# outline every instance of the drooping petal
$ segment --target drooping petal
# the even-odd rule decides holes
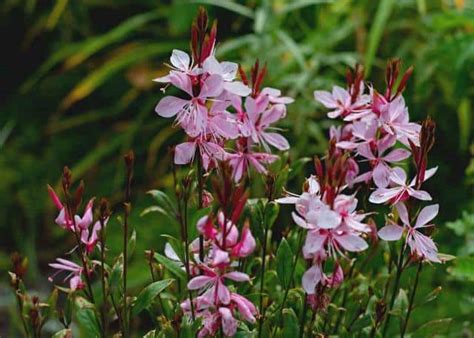
[[[390,169],[385,163],[381,162],[379,162],[375,167],[373,171],[373,178],[374,182],[378,188],[385,188],[388,186],[390,179]]]
[[[232,313],[230,309],[225,307],[220,307],[219,310],[220,315],[221,313],[222,323],[222,332],[223,332],[225,336],[232,337],[236,334],[238,323],[236,319],[232,316]]]
[[[412,188],[408,188],[407,192],[408,192],[409,195],[417,199],[425,201],[429,201],[432,200],[431,196],[428,192],[421,190],[416,190]]]
[[[215,287],[217,287],[218,288],[217,293],[219,300],[224,304],[229,304],[230,302],[230,293],[229,289],[225,286],[225,284],[220,281],[218,281]]]
[[[409,216],[408,211],[404,203],[400,202],[399,202],[395,205],[399,216],[403,223],[404,224],[410,226]]]
[[[251,93],[251,89],[240,81],[237,81],[233,82],[225,82],[223,85],[224,90],[233,94],[244,97],[249,95]]]
[[[187,142],[179,144],[175,148],[175,153],[174,160],[175,164],[182,165],[189,163],[193,160],[195,154],[196,148],[196,143],[194,142]]]
[[[317,285],[321,280],[322,276],[321,268],[317,265],[313,265],[312,267],[305,272],[302,278],[302,284],[303,288],[307,294],[312,295],[310,294],[315,294],[315,289]]]

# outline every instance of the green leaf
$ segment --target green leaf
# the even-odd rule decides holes
[[[406,311],[408,307],[408,298],[406,293],[404,289],[400,289],[397,297],[395,301],[392,313],[393,314],[398,316],[405,315]]]
[[[166,43],[156,43],[158,44],[134,45],[131,46],[114,57],[109,59],[105,64],[97,68],[76,85],[73,89],[62,102],[62,108],[65,109],[69,107],[76,102],[85,98],[91,94],[96,89],[100,86],[107,80],[121,71],[125,68],[156,56],[170,51],[171,49],[176,47],[176,44]]]
[[[52,338],[73,338],[72,330],[70,329],[64,329],[59,331],[54,334],[53,334]]]
[[[469,143],[472,121],[472,115],[473,113],[471,107],[471,101],[467,98],[463,98],[460,102],[458,109],[459,130],[460,130],[459,134],[460,142],[460,149],[464,152],[467,148]]]
[[[214,6],[223,8],[241,15],[252,19],[254,18],[254,14],[252,10],[243,5],[237,3],[233,1],[227,0],[192,0],[191,3],[195,3],[212,5]]]
[[[456,258],[456,256],[448,254],[440,253],[438,253],[438,257],[441,261],[445,262],[453,260],[457,259]]]
[[[354,332],[359,332],[363,329],[371,325],[372,324],[372,320],[370,315],[368,314],[364,314],[357,319],[351,328],[351,331]]]
[[[308,6],[326,3],[330,3],[334,1],[332,0],[300,0],[296,1],[290,1],[283,7],[276,12],[279,14],[287,14],[289,13]]]
[[[442,290],[442,286],[438,286],[428,294],[427,294],[421,302],[420,304],[416,304],[416,306],[420,306],[430,302],[436,299]]]
[[[44,311],[43,313],[45,318],[50,318],[48,317],[53,316],[56,310],[57,303],[58,299],[58,294],[59,292],[57,288],[54,288],[49,297],[47,302],[48,306]]]
[[[286,47],[289,52],[293,55],[301,70],[305,70],[305,60],[304,55],[298,44],[293,40],[289,34],[282,30],[278,30],[277,35],[280,40]]]
[[[98,319],[97,319],[95,306],[84,298],[82,297],[75,297],[75,312],[76,318],[80,326],[85,332],[85,336],[90,337],[100,337],[100,332]]]
[[[277,250],[276,255],[276,268],[279,280],[283,288],[287,288],[290,284],[292,279],[292,267],[294,256],[293,258],[293,253],[286,239],[283,238]]]
[[[283,316],[284,326],[282,332],[282,337],[285,338],[292,338],[299,337],[299,332],[300,330],[298,318],[292,308],[286,308],[284,309],[283,310]]]
[[[165,280],[158,281],[149,285],[142,290],[138,296],[132,308],[132,316],[135,316],[148,307],[152,304],[156,297],[174,281],[173,279],[167,279]]]
[[[145,338],[156,338],[157,336],[156,330],[152,330],[148,332],[142,337]]]
[[[474,281],[474,257],[469,256],[467,257],[458,257],[454,265],[454,266],[449,268],[448,271],[455,279],[461,280]]]
[[[168,270],[174,275],[180,279],[184,281],[186,280],[186,273],[177,263],[162,255],[158,253],[154,253],[154,257],[159,263],[163,264],[166,269]]]
[[[110,273],[109,282],[109,286],[112,293],[120,287],[123,274],[123,254],[120,254],[117,258],[114,264]]]
[[[388,20],[394,6],[395,0],[381,0],[378,2],[378,6],[372,26],[370,29],[368,40],[368,47],[365,55],[365,59],[364,66],[366,70],[366,76],[370,75],[370,71],[374,61],[385,27],[389,20]]]
[[[413,332],[413,337],[430,337],[439,336],[443,334],[448,332],[450,325],[452,321],[452,318],[442,318],[425,323]]]
[[[165,214],[173,218],[176,213],[176,209],[175,209],[174,205],[170,199],[167,194],[160,190],[151,190],[147,192],[147,193],[152,196],[153,199],[157,202],[159,207],[163,210]]]

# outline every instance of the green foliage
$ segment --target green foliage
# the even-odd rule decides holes
[[[171,279],[166,279],[168,280],[163,280],[155,282],[151,284],[146,287],[138,294],[137,298],[134,303],[132,309],[132,315],[136,315],[145,309],[149,307],[158,295],[170,285],[174,281]]]
[[[153,1],[62,1],[48,2],[9,0],[0,5],[2,24],[12,36],[5,43],[0,129],[0,232],[0,270],[7,271],[10,252],[20,251],[28,256],[30,263],[28,285],[44,291],[44,282],[50,273],[47,263],[70,248],[71,244],[53,224],[54,212],[45,190],[46,183],[55,184],[64,164],[72,167],[75,181],[86,178],[86,196],[108,196],[117,215],[121,209],[124,171],[117,159],[130,148],[134,148],[139,159],[133,184],[134,208],[130,219],[139,241],[132,241],[136,253],[131,259],[129,279],[131,289],[141,290],[150,277],[142,253],[151,248],[160,252],[167,240],[181,257],[183,250],[168,237],[179,234],[175,202],[169,198],[173,184],[168,147],[183,138],[166,121],[156,117],[153,107],[162,96],[158,86],[150,81],[166,72],[164,64],[173,48],[188,49],[189,26],[198,4],[204,4],[219,21],[219,56],[238,61],[248,70],[258,56],[270,69],[265,85],[281,88],[284,93],[298,100],[289,106],[288,119],[281,125],[292,146],[290,159],[271,167],[277,178],[274,198],[279,196],[283,186],[292,191],[301,191],[302,178],[309,173],[311,157],[322,153],[327,146],[327,132],[331,123],[313,99],[314,89],[329,89],[333,83],[342,83],[346,67],[361,61],[377,85],[383,84],[385,61],[392,57],[402,57],[404,68],[413,63],[416,69],[405,94],[415,121],[431,114],[437,123],[437,141],[429,166],[439,165],[439,175],[428,184],[441,205],[436,239],[442,252],[460,257],[448,264],[448,278],[439,272],[423,273],[419,293],[431,300],[432,308],[415,311],[411,333],[415,337],[430,336],[434,333],[458,336],[473,307],[460,302],[472,295],[473,213],[474,152],[472,111],[474,95],[473,9],[469,1],[373,1],[338,0],[219,1],[215,0],[157,2]],[[265,226],[271,227],[273,238],[280,238],[282,230],[290,225],[288,209],[283,207],[278,218],[278,206],[263,199],[263,180],[253,172],[254,185],[249,205],[252,231],[261,241]],[[70,324],[73,306],[85,309],[77,319],[84,331],[93,336],[97,326],[96,310],[77,298],[74,303],[66,302],[65,316]],[[155,260],[164,267],[165,274],[177,278],[182,286],[186,281],[185,273],[176,263],[155,252]],[[123,274],[123,256],[107,268],[111,292],[117,294]],[[108,235],[110,255],[115,255],[121,248],[121,225],[111,219]],[[268,285],[282,283],[282,268],[283,240],[274,261],[270,256],[270,265],[278,274],[268,274]],[[357,280],[365,285],[349,296],[362,301],[373,281]],[[12,297],[0,306],[3,316],[15,305]],[[17,317],[17,325],[5,336],[18,336],[21,324]],[[297,281],[305,267],[299,261],[295,272]],[[143,194],[150,189],[155,203],[149,209],[149,198]],[[440,295],[430,293],[435,285],[444,285]],[[200,215],[192,210],[189,218],[193,224]],[[292,288],[288,298],[301,302]],[[430,318],[448,318],[442,320],[426,323]],[[343,309],[351,314],[358,309]]]

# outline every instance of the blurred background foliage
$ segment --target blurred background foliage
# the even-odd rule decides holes
[[[188,50],[189,27],[199,5],[204,5],[219,23],[218,58],[241,63],[248,70],[256,58],[268,63],[269,72],[265,85],[276,86],[295,99],[282,126],[292,145],[290,160],[321,154],[326,149],[328,129],[333,122],[327,120],[323,109],[313,101],[314,89],[328,89],[334,84],[343,84],[346,67],[362,62],[375,86],[383,86],[385,62],[392,57],[402,58],[404,67],[414,64],[415,71],[405,94],[413,121],[431,115],[437,122],[437,142],[432,153],[431,165],[439,165],[438,175],[429,183],[429,189],[441,205],[436,238],[442,252],[459,256],[453,263],[424,270],[421,295],[442,284],[444,290],[429,311],[415,311],[411,326],[416,327],[435,319],[443,319],[428,325],[442,335],[458,336],[462,333],[472,337],[474,310],[474,204],[473,194],[474,174],[473,111],[474,97],[474,3],[467,0],[294,0],[250,0],[246,1],[208,0],[195,1],[109,0],[4,0],[0,6],[1,26],[4,33],[1,53],[0,136],[0,298],[0,333],[14,332],[14,309],[6,274],[11,253],[18,250],[29,257],[30,267],[27,285],[41,293],[49,290],[47,263],[73,246],[66,235],[52,223],[55,211],[46,194],[46,183],[57,184],[63,165],[71,166],[75,180],[85,179],[87,196],[108,197],[120,213],[124,178],[122,155],[132,147],[138,156],[134,185],[134,225],[137,231],[138,241],[130,279],[133,287],[149,281],[142,252],[149,247],[159,251],[163,245],[162,233],[177,233],[166,218],[151,214],[140,218],[140,212],[152,202],[144,192],[154,187],[169,191],[172,182],[168,149],[184,136],[171,126],[171,120],[158,118],[153,108],[162,95],[159,86],[150,80],[167,72],[165,65],[173,48]],[[109,245],[112,253],[120,249],[120,225],[111,221]],[[303,177],[290,179],[289,190],[298,191]]]

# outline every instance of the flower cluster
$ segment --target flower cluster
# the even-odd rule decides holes
[[[68,253],[77,252],[83,263],[87,263],[89,255],[93,252],[99,241],[101,228],[106,225],[108,218],[104,218],[102,221],[98,220],[94,223],[93,214],[93,209],[94,199],[89,200],[86,206],[82,217],[76,214],[77,209],[81,202],[83,190],[83,185],[81,184],[75,193],[74,198],[71,198],[69,190],[70,182],[70,172],[66,167],[63,180],[63,186],[66,196],[67,202],[62,202],[52,187],[48,186],[48,191],[52,201],[59,213],[54,222],[64,229],[74,234],[77,241],[76,246]],[[85,288],[85,284],[83,278],[85,274],[90,275],[94,268],[85,264],[81,266],[72,261],[61,258],[57,258],[55,262],[48,265],[58,271],[49,278],[52,282],[52,278],[58,274],[64,272],[68,273],[63,281],[69,280],[69,286],[72,291]]]
[[[344,278],[343,271],[339,263],[339,257],[345,257],[344,251],[357,252],[365,250],[368,246],[367,242],[362,238],[364,234],[370,233],[372,229],[370,225],[362,222],[368,214],[356,212],[358,202],[354,195],[349,195],[342,193],[347,186],[347,178],[351,176],[350,171],[352,167],[351,162],[336,152],[330,152],[325,159],[325,171],[318,159],[316,163],[317,176],[312,176],[306,180],[304,192],[300,195],[292,195],[276,200],[282,204],[295,204],[296,211],[292,215],[294,220],[297,225],[307,230],[307,236],[302,250],[304,258],[310,261],[312,266],[303,274],[302,285],[308,295],[316,295],[318,287],[337,287]],[[332,274],[326,275],[323,267],[329,258],[335,262]]]
[[[372,181],[377,189],[369,196],[369,201],[375,204],[387,203],[395,207],[404,227],[398,226],[394,220],[389,220],[389,224],[379,232],[379,237],[385,240],[395,240],[401,238],[404,228],[407,233],[407,242],[411,249],[412,254],[422,259],[439,262],[436,246],[430,237],[423,234],[420,230],[438,214],[438,205],[433,205],[423,208],[414,227],[410,226],[408,208],[414,200],[427,201],[432,199],[429,193],[421,189],[421,184],[435,174],[437,168],[427,169],[427,155],[434,142],[434,122],[429,118],[421,125],[410,121],[408,111],[402,93],[412,72],[411,66],[405,73],[395,87],[400,71],[400,60],[395,60],[388,64],[386,75],[387,87],[383,95],[370,86],[368,94],[364,93],[365,88],[362,68],[358,67],[354,73],[348,72],[347,81],[347,89],[335,86],[332,92],[316,91],[315,98],[326,107],[333,110],[327,116],[331,118],[341,117],[346,123],[337,131],[336,146],[344,151],[348,151],[359,159],[359,163],[368,162],[370,166],[369,170],[355,178],[351,183],[364,182],[370,184]],[[416,176],[408,182],[405,170],[395,164],[412,156],[416,167]]]
[[[242,319],[253,324],[256,320],[257,310],[252,302],[230,289],[226,282],[230,281],[239,282],[250,282],[249,276],[243,272],[237,271],[239,260],[252,254],[257,245],[247,222],[239,232],[237,224],[247,199],[242,188],[236,188],[230,196],[223,197],[233,206],[230,214],[222,207],[215,216],[211,214],[203,217],[197,222],[197,228],[203,239],[204,257],[199,258],[199,237],[190,244],[190,250],[195,254],[192,272],[194,276],[189,282],[187,286],[189,290],[197,290],[198,296],[194,299],[187,299],[181,305],[184,312],[202,319],[203,326],[197,336],[202,337],[209,335],[214,336],[220,327],[225,336],[234,336],[239,322],[236,317],[237,312]]]
[[[238,64],[226,61],[220,62],[215,57],[216,35],[217,31],[215,22],[208,33],[208,19],[205,11],[200,11],[192,29],[192,57],[180,50],[174,50],[170,59],[170,71],[168,75],[155,79],[156,82],[170,84],[182,91],[186,98],[166,96],[160,100],[155,110],[162,117],[176,117],[175,123],[182,128],[188,137],[188,141],[175,146],[174,164],[186,164],[192,162],[197,153],[205,171],[217,166],[218,161],[229,161],[234,171],[234,180],[239,181],[251,166],[261,173],[266,173],[265,165],[274,161],[277,157],[271,154],[269,144],[280,150],[287,150],[290,146],[285,138],[272,130],[272,124],[285,117],[287,104],[294,100],[282,96],[279,90],[272,88],[260,88],[266,72],[266,67],[259,71],[258,61],[253,67],[250,82],[240,68],[241,81],[236,80],[239,69]],[[226,141],[232,140],[236,143],[233,152],[225,151]],[[255,151],[254,145],[260,146],[264,151]]]

